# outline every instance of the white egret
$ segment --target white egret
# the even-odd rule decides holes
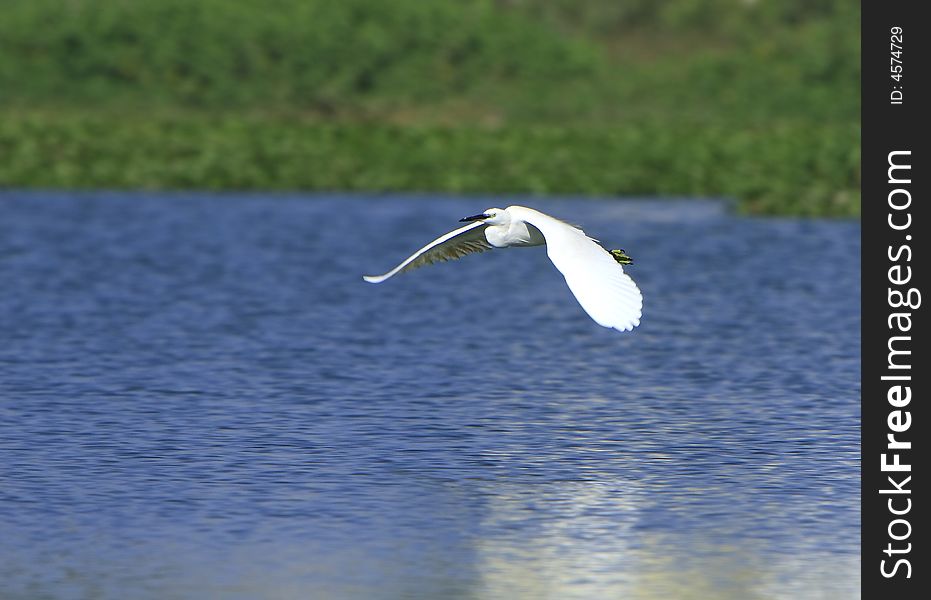
[[[362,276],[369,283],[380,283],[399,273],[437,262],[457,259],[465,255],[497,248],[546,245],[549,258],[564,277],[570,289],[586,313],[599,325],[621,331],[631,330],[641,322],[642,296],[636,284],[624,271],[621,265],[631,263],[630,258],[621,250],[606,251],[597,241],[589,237],[579,228],[533,209],[520,206],[511,206],[505,209],[490,208],[480,214],[460,219],[468,224],[439,237],[413,254],[392,270],[380,276]]]

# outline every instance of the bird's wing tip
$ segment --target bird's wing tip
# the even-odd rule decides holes
[[[641,321],[640,317],[627,321],[620,325],[616,325],[612,328],[622,332],[627,332],[632,331],[639,326]]]
[[[362,277],[364,281],[368,282],[369,283],[379,283],[383,281],[385,277],[381,276],[375,276],[363,275]]]

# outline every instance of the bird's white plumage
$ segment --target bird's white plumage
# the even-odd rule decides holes
[[[484,222],[476,221],[452,231],[434,240],[413,254],[389,272],[379,276],[362,276],[366,281],[372,283],[380,283],[398,273],[415,269],[419,267],[441,261],[454,260],[471,253],[480,252],[491,249],[492,245],[488,243],[484,233],[485,226]]]
[[[546,245],[549,258],[564,277],[570,289],[586,313],[599,325],[627,332],[639,325],[642,311],[642,296],[637,286],[614,257],[579,228],[528,207],[512,206],[505,209],[487,209],[484,214],[469,218],[474,222],[443,235],[416,252],[391,271],[381,276],[364,276],[365,281],[378,284],[398,273],[436,262],[459,258],[467,254],[484,251],[496,247]]]
[[[533,209],[522,207],[508,207],[513,216],[538,228],[546,239],[547,253],[552,262],[563,275],[571,291],[587,314],[599,325],[624,331],[630,330],[639,325],[642,312],[642,296],[640,290],[618,262],[602,247],[580,229]]]

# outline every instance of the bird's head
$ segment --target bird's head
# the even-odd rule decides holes
[[[487,208],[483,213],[467,217],[460,219],[460,222],[482,221],[489,225],[507,225],[510,221],[510,215],[506,209],[496,208]]]

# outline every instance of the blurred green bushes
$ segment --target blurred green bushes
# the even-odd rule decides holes
[[[199,115],[122,120],[117,128],[106,114],[34,116],[0,122],[0,180],[15,186],[37,185],[73,188],[174,188],[398,191],[618,195],[707,195],[710,190],[727,190],[728,195],[743,199],[743,208],[756,214],[841,215],[854,213],[858,193],[850,174],[858,170],[858,129],[785,124],[762,132],[751,130],[734,131],[722,124],[671,129],[664,121],[643,121],[637,127],[609,128],[516,125],[502,129],[331,123],[234,116],[207,117]]]
[[[6,0],[0,25],[0,85],[8,102],[171,104],[191,108],[233,108],[252,107],[349,112],[370,101],[434,102],[477,86],[501,81],[512,87],[535,82],[568,81],[594,77],[601,61],[596,46],[552,36],[548,28],[511,13],[496,11],[487,3],[355,0],[89,0]]]
[[[286,189],[733,196],[749,212],[815,215],[859,215],[859,7],[840,0],[671,0],[659,3],[642,0],[451,0],[447,2],[352,0],[331,3],[325,0],[6,0],[0,22],[0,186]]]

